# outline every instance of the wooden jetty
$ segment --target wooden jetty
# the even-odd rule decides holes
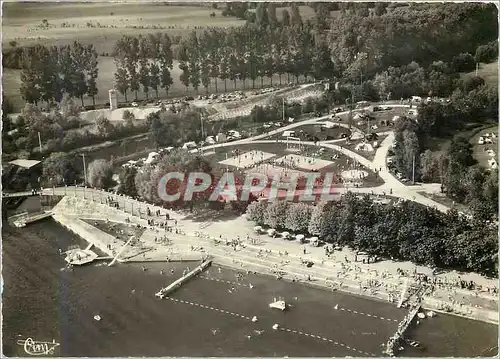
[[[52,211],[46,211],[41,213],[37,213],[30,215],[26,212],[16,216],[11,217],[11,219],[14,225],[15,226],[19,228],[25,227],[27,224],[32,223],[39,220],[50,217],[54,214],[53,213]]]

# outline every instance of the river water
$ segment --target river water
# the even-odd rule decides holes
[[[26,356],[23,347],[16,342],[29,337],[39,341],[55,341],[60,344],[54,355],[61,356],[328,356],[365,356],[362,352],[381,356],[382,345],[395,330],[406,311],[396,309],[388,304],[338,293],[331,293],[273,279],[265,276],[245,275],[241,281],[237,281],[234,270],[213,267],[201,278],[194,279],[172,295],[175,300],[157,300],[153,294],[179,277],[186,264],[147,264],[145,272],[140,265],[123,264],[112,267],[94,265],[64,271],[65,263],[58,251],[74,244],[86,246],[85,242],[67,231],[52,220],[48,219],[20,229],[10,227],[5,223],[2,229],[3,245],[3,330],[4,354],[8,356]],[[444,315],[420,323],[413,336],[422,343],[426,351],[407,350],[404,354],[411,356],[461,356],[494,355],[486,349],[497,345],[497,326]],[[267,305],[275,296],[282,296],[293,305],[288,312],[272,311]],[[257,315],[258,320],[255,324],[247,319]],[[101,322],[92,319],[97,313],[102,317]],[[272,330],[276,322],[284,330]]]

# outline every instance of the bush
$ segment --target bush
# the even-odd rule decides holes
[[[474,70],[476,65],[475,64],[475,60],[473,56],[471,54],[467,53],[461,53],[453,58],[452,62],[452,66],[456,73],[457,72],[468,72]]]
[[[125,120],[135,120],[135,115],[129,110],[125,110],[123,113],[123,117],[121,117]]]
[[[484,63],[489,63],[493,61],[498,58],[498,44],[497,40],[495,40],[487,44],[479,46],[476,50],[475,57],[475,62],[479,63],[483,62]]]

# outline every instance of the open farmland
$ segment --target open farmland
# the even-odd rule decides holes
[[[98,53],[110,53],[116,41],[124,35],[142,35],[157,31],[167,31],[171,36],[184,35],[196,29],[202,29],[206,27],[226,27],[243,25],[245,21],[230,17],[222,17],[221,11],[207,6],[167,6],[157,3],[126,4],[114,3],[75,3],[67,4],[55,3],[51,4],[43,3],[6,3],[3,9],[3,44],[6,45],[13,40],[20,46],[31,44],[60,45],[70,44],[76,41],[86,44],[94,44]],[[43,29],[39,26],[45,18],[49,24],[48,29]],[[216,17],[209,17],[212,12],[216,13]]]
[[[110,55],[117,40],[124,35],[135,36],[158,32],[167,32],[171,37],[184,36],[195,30],[200,31],[209,27],[223,27],[242,26],[245,21],[230,17],[223,17],[220,9],[214,9],[209,6],[168,6],[157,3],[147,3],[143,4],[129,3],[125,4],[103,3],[42,4],[38,3],[6,3],[4,7],[3,26],[3,46],[7,49],[11,47],[10,42],[15,41],[18,47],[36,44],[49,45],[67,45],[77,41],[83,44],[93,44],[99,56],[99,75],[97,81],[99,91],[96,97],[96,104],[104,104],[109,101],[108,92],[114,85],[115,62]],[[20,76],[21,70],[3,69],[3,78],[2,83],[5,95],[13,104],[15,112],[19,112],[24,105],[19,92],[21,83]],[[174,61],[171,73],[174,82],[169,92],[169,97],[197,94],[192,87],[187,88],[181,84],[179,78],[181,71],[178,66],[178,62]],[[280,80],[277,75],[272,78],[257,79],[255,83],[256,88],[279,84]],[[308,6],[301,6],[300,10],[303,20],[312,17],[315,12]],[[250,80],[244,82],[237,80],[236,89],[240,90],[253,87]],[[225,91],[224,81],[219,79],[217,85],[218,92]],[[227,91],[235,90],[235,83],[227,81]],[[44,19],[48,20],[49,28],[39,27]],[[83,101],[87,105],[92,104],[92,99],[86,96]],[[139,100],[146,99],[142,89],[138,93]],[[283,8],[277,8],[277,18],[281,18]],[[210,83],[209,92],[215,92],[215,83]],[[287,83],[289,76],[283,75],[281,79],[283,84]],[[165,90],[160,90],[160,98],[166,98]],[[204,95],[205,89],[200,86],[199,93]],[[124,97],[120,93],[117,100],[124,101]],[[128,100],[133,100],[133,95],[129,93]],[[215,13],[215,17],[211,17],[210,13]]]

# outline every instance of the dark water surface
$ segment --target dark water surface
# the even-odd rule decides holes
[[[56,249],[64,249],[73,244],[87,246],[85,242],[67,231],[49,218],[21,229],[4,226],[2,230],[3,244],[3,332],[4,354],[8,356],[26,356],[22,347],[16,344],[17,339],[29,337],[39,341],[55,341],[61,344],[55,354],[62,356],[327,356],[364,356],[365,352],[381,356],[383,344],[394,331],[406,312],[384,303],[337,293],[331,293],[273,279],[265,276],[245,275],[239,282],[233,270],[213,267],[203,277],[192,280],[171,296],[176,300],[157,300],[153,294],[179,277],[188,264],[148,264],[146,273],[142,271],[141,265],[91,266],[61,271],[66,264]],[[435,318],[423,321],[414,332],[414,337],[428,349],[422,352],[407,350],[404,354],[414,356],[458,356],[491,355],[483,352],[497,343],[497,327],[456,317],[441,315]],[[268,304],[276,296],[283,296],[292,306],[287,313],[269,309]],[[98,313],[103,319],[98,322],[92,318]],[[272,330],[276,322],[284,330]],[[254,323],[247,319],[257,316],[258,321]]]

